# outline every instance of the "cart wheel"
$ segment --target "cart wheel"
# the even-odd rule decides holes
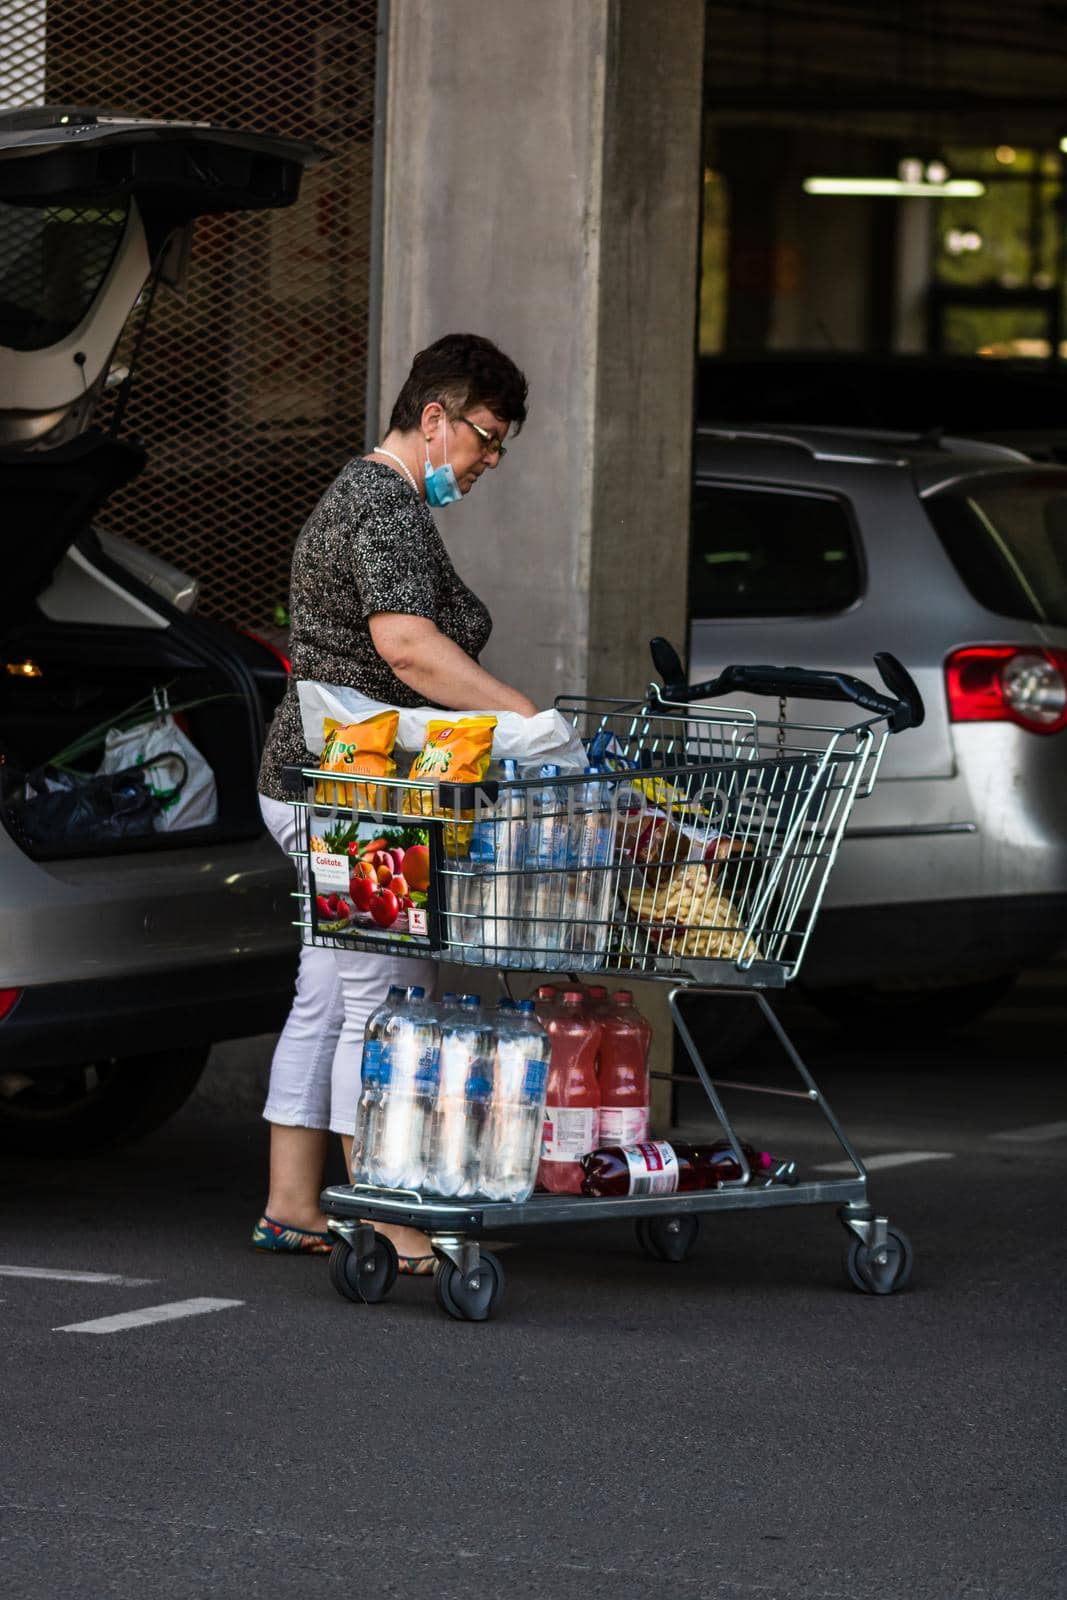
[[[359,1259],[346,1240],[339,1239],[330,1255],[329,1272],[332,1285],[345,1298],[358,1303],[373,1304],[385,1299],[394,1285],[398,1271],[398,1257],[392,1242],[383,1235],[375,1232],[373,1252]]]
[[[676,1216],[657,1216],[638,1219],[635,1225],[637,1241],[641,1249],[652,1258],[666,1263],[679,1263],[686,1259],[700,1231],[700,1219],[696,1214],[686,1213]]]
[[[886,1231],[886,1241],[883,1248],[875,1250],[855,1235],[851,1239],[845,1252],[845,1270],[852,1284],[863,1293],[878,1295],[887,1295],[904,1288],[910,1279],[913,1262],[913,1247],[905,1234],[890,1226]]]
[[[434,1273],[434,1289],[438,1304],[447,1314],[458,1320],[485,1321],[495,1312],[503,1296],[505,1277],[500,1261],[491,1252],[481,1251],[479,1265],[466,1275],[448,1258],[440,1258]]]

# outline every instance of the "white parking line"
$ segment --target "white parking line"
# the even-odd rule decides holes
[[[0,1265],[0,1276],[128,1287],[144,1287],[150,1285],[156,1280],[87,1271],[66,1270],[8,1265]]]
[[[154,1306],[74,1324],[57,1327],[53,1331],[77,1332],[97,1334],[108,1334],[139,1326],[170,1321],[241,1306],[245,1303],[240,1300],[198,1297],[180,1301]]]
[[[1067,1137],[1067,1120],[1036,1125],[1000,1132],[990,1135],[991,1139],[996,1141],[1026,1143],[1037,1143],[1056,1140]]]
[[[954,1159],[954,1153],[939,1151],[905,1151],[901,1152],[877,1154],[863,1159],[864,1165],[868,1171],[882,1170],[925,1162]],[[855,1169],[851,1161],[845,1160],[816,1166],[814,1170],[825,1173],[844,1174],[854,1173]]]

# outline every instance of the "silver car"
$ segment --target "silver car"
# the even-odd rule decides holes
[[[1022,966],[1045,959],[1067,936],[1067,469],[1037,465],[1016,450],[959,439],[796,427],[701,427],[696,440],[690,579],[690,682],[708,680],[731,661],[837,669],[877,683],[870,660],[877,649],[897,655],[914,677],[927,708],[923,727],[889,743],[878,785],[853,815],[801,975],[813,997],[837,1015],[935,1026],[965,1020],[1000,998]],[[826,706],[797,700],[785,708],[790,720],[826,722]],[[749,701],[765,718],[778,708]]]
[[[108,495],[144,465],[141,447],[93,427],[123,324],[150,274],[165,280],[180,272],[192,218],[202,213],[290,204],[316,151],[301,143],[189,124],[155,123],[63,108],[0,114],[0,499],[3,505],[4,578],[0,594],[0,1141],[45,1151],[76,1150],[109,1138],[145,1132],[179,1106],[195,1083],[212,1041],[273,1029],[285,1015],[295,962],[288,867],[261,826],[255,779],[265,726],[285,686],[285,664],[262,643],[195,615],[196,583],[97,527]],[[27,830],[25,775],[162,685],[187,710],[188,734],[215,773],[218,818],[195,828],[120,838]],[[88,750],[80,764],[92,773],[101,757]]]

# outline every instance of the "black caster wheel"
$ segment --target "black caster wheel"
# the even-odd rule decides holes
[[[477,1322],[488,1320],[498,1307],[503,1295],[505,1279],[503,1269],[497,1257],[488,1251],[481,1251],[479,1265],[472,1271],[465,1274],[448,1258],[440,1257],[434,1275],[434,1291],[438,1304],[447,1314],[456,1319]]]
[[[332,1285],[343,1297],[358,1303],[373,1304],[384,1300],[394,1285],[398,1271],[398,1257],[392,1242],[382,1234],[374,1233],[374,1251],[359,1259],[346,1240],[340,1238],[330,1254],[329,1273]]]
[[[887,1295],[904,1288],[910,1279],[913,1262],[913,1247],[905,1234],[890,1226],[886,1231],[885,1245],[874,1249],[854,1234],[846,1248],[845,1259],[845,1270],[852,1284],[864,1294]]]
[[[641,1249],[650,1257],[661,1262],[678,1263],[685,1260],[697,1238],[700,1228],[700,1218],[691,1212],[676,1216],[657,1216],[638,1219],[635,1225],[637,1241]]]

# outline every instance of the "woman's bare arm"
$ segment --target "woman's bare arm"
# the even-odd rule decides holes
[[[369,628],[374,648],[398,678],[432,704],[455,710],[510,710],[524,716],[534,716],[539,708],[525,695],[492,676],[436,627],[430,619],[408,614],[381,612],[370,617]]]

